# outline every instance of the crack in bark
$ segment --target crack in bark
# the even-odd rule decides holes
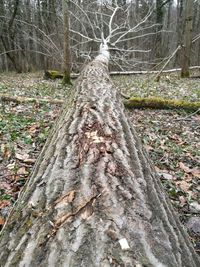
[[[48,235],[49,238],[56,234],[60,227],[62,227],[65,223],[70,221],[70,219],[81,213],[84,209],[90,207],[88,206],[92,206],[96,199],[99,198],[102,194],[101,192],[100,194],[96,194],[92,196],[84,203],[77,208],[74,212],[69,212],[71,213],[66,214],[60,218],[56,219],[51,225],[53,225],[53,229],[51,234]],[[93,209],[92,212],[90,215],[91,216],[93,212]]]

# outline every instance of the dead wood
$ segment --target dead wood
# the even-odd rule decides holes
[[[100,267],[123,266],[132,267],[136,266],[161,267],[200,267],[200,261],[168,198],[165,194],[153,167],[141,144],[135,131],[130,125],[117,91],[108,73],[107,59],[104,55],[100,55],[84,69],[75,86],[70,97],[66,101],[62,113],[56,123],[37,161],[32,174],[10,215],[0,236],[0,267],[7,267],[16,266],[23,267]]]

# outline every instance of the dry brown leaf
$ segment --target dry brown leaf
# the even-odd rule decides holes
[[[9,159],[10,158],[12,153],[11,152],[7,145],[5,144],[1,144],[1,152],[4,159]]]
[[[5,182],[1,182],[0,184],[0,188],[3,189],[10,190],[11,188],[11,184],[6,180]]]
[[[191,173],[192,175],[197,177],[200,178],[200,169],[198,168],[191,168],[187,167],[184,163],[180,162],[179,163],[179,167],[186,173]]]
[[[151,146],[146,144],[145,146],[144,144],[144,148],[148,151],[154,150],[155,149]]]
[[[179,196],[180,206],[183,207],[187,202],[187,201],[186,197],[182,196]]]
[[[189,173],[191,172],[191,169],[184,164],[183,162],[179,162],[179,166],[184,172]]]
[[[16,164],[15,163],[15,162],[11,163],[7,165],[8,170],[13,170],[14,169]]]
[[[190,173],[186,173],[185,172],[184,177],[183,179],[187,182],[191,182],[193,178],[191,174]]]
[[[196,115],[195,118],[195,120],[200,121],[200,115]]]
[[[198,168],[195,168],[191,169],[192,176],[193,175],[196,177],[200,178],[200,169]]]
[[[159,167],[155,166],[155,171],[159,173],[159,172],[163,172],[162,171]]]
[[[26,175],[29,173],[27,172],[25,167],[20,167],[17,172],[18,175]]]
[[[3,208],[11,205],[11,202],[8,200],[2,200],[0,203],[0,209],[2,209]]]
[[[28,159],[29,157],[30,156],[26,153],[20,154],[21,153],[17,153],[15,154],[15,158],[16,158],[23,161]]]
[[[29,154],[25,153],[21,154],[23,153],[16,153],[15,156],[15,158],[20,160],[24,162],[25,163],[31,164],[35,163],[35,159],[33,159],[29,158]]]
[[[187,192],[191,186],[191,184],[190,184],[185,181],[180,181],[176,183],[180,188],[182,191]]]
[[[33,123],[29,128],[28,131],[30,135],[34,135],[38,130],[39,126],[37,123]]]
[[[3,217],[1,215],[0,217],[0,225],[4,225],[5,221]]]
[[[30,164],[31,164],[35,163],[36,159],[33,159],[29,158],[22,161],[25,163]]]

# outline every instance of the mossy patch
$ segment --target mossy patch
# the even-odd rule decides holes
[[[64,74],[63,76],[63,73],[60,72],[55,70],[48,70],[46,71],[45,71],[44,75],[44,79],[50,79],[54,80],[58,78],[63,78]]]
[[[156,97],[141,98],[139,97],[132,97],[129,99],[124,101],[125,106],[128,108],[141,108],[145,107],[149,108],[166,109],[178,109],[195,110],[193,111],[200,109],[200,102],[190,102],[183,100],[172,100]]]

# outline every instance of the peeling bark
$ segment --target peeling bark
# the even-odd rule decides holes
[[[200,266],[200,262],[168,199],[163,192],[160,181],[155,175],[148,158],[142,148],[134,129],[130,125],[124,112],[122,103],[109,76],[108,71],[106,53],[86,66],[72,91],[72,95],[65,107],[37,161],[32,175],[28,183],[25,187],[2,232],[0,242],[0,266],[8,267],[13,266],[49,267],[53,266],[64,267],[98,267],[121,266],[131,267],[136,266],[175,267],[195,267]]]

